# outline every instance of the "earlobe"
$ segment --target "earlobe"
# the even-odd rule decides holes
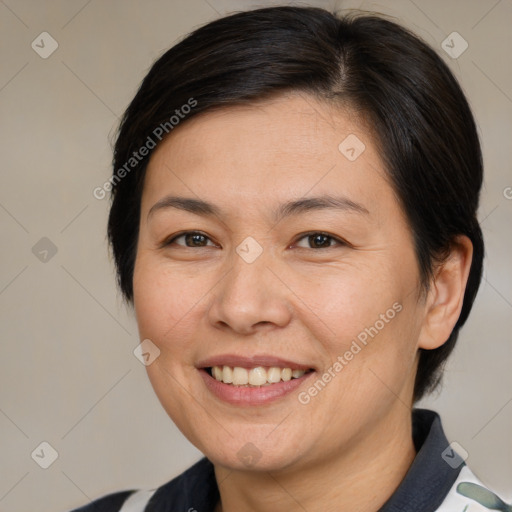
[[[447,341],[459,317],[462,307],[464,295],[472,260],[473,248],[471,241],[467,236],[459,235],[453,241],[449,255],[444,262],[439,265],[431,282],[426,303],[426,308],[424,320],[419,339],[418,348],[429,350],[437,348]]]

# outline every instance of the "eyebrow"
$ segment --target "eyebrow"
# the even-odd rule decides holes
[[[289,201],[279,206],[273,213],[273,220],[278,223],[284,218],[312,211],[331,209],[351,212],[363,214],[369,214],[369,211],[363,206],[347,198],[328,195],[320,196]],[[147,219],[157,211],[166,209],[173,208],[189,212],[197,215],[209,217],[216,216],[222,217],[223,212],[219,207],[213,204],[199,199],[169,195],[161,199],[151,207],[147,215]]]

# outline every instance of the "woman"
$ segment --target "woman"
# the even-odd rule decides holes
[[[448,443],[436,412],[412,408],[415,402],[438,385],[442,368],[471,309],[482,275],[483,239],[476,215],[482,178],[482,156],[473,116],[457,81],[434,51],[408,31],[380,17],[361,15],[339,17],[319,8],[274,7],[239,13],[206,24],[169,50],[153,65],[124,116],[116,143],[108,233],[124,298],[133,305],[142,341],[140,351],[159,401],[182,432],[206,456],[180,476],[152,491],[123,491],[100,498],[79,511],[309,511],[460,511],[508,510],[503,502],[480,482],[464,462],[465,454]]]

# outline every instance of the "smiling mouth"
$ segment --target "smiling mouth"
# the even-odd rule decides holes
[[[280,367],[266,367],[260,366],[252,368],[237,367],[225,366],[215,366],[204,368],[209,375],[218,381],[230,385],[238,387],[261,387],[288,381],[300,378],[304,375],[313,371],[313,369],[303,370]]]

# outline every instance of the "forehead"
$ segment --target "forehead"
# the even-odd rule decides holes
[[[233,202],[240,204],[242,198],[246,206],[255,205],[268,206],[270,201],[282,202],[291,198],[326,194],[334,192],[372,202],[372,198],[390,188],[372,136],[361,119],[352,111],[333,106],[301,93],[290,93],[248,105],[230,107],[197,115],[176,128],[155,150],[148,165],[143,196],[143,209],[148,209],[165,194],[171,193],[202,198],[216,198],[228,203]]]
[[[185,119],[155,151],[151,160],[156,159],[169,148],[183,150],[188,161],[193,162],[212,156],[212,149],[216,146],[216,154],[241,158],[247,166],[251,156],[292,161],[305,157],[309,159],[317,157],[319,152],[336,154],[339,144],[347,134],[357,133],[367,146],[372,144],[371,136],[361,116],[357,116],[353,110],[320,101],[308,94],[297,92],[289,92],[249,104],[229,106],[197,114],[190,119]]]

